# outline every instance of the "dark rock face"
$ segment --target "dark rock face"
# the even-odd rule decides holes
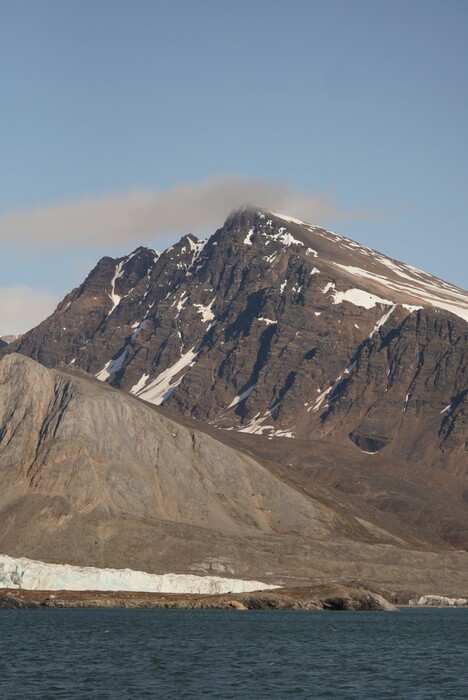
[[[116,305],[124,298],[130,307],[133,299],[131,290],[139,283],[143,283],[157,256],[155,252],[147,249],[137,249],[133,254],[121,259],[103,258],[89,275],[80,287],[75,289],[66,296],[51,316],[34,329],[12,344],[12,348],[39,361],[47,366],[55,366],[62,363],[69,363],[79,355],[86,352],[86,348],[99,334]]]
[[[458,546],[468,545],[466,506],[459,495],[468,491],[467,386],[468,296],[466,292],[331,232],[278,215],[248,209],[235,212],[207,242],[189,235],[159,256],[143,247],[123,259],[103,258],[80,287],[67,296],[50,318],[15,342],[12,347],[50,367],[70,362],[116,387],[182,415],[234,432],[260,452],[267,460],[283,452],[295,479],[306,485],[312,477],[382,511],[408,515],[411,520]],[[439,507],[427,495],[421,496],[422,482],[438,490]],[[365,473],[366,487],[361,494],[357,485]],[[397,485],[389,494],[385,474]],[[414,495],[415,480],[422,500]],[[385,499],[375,497],[384,487]],[[441,471],[448,476],[441,484]]]
[[[359,348],[355,358],[355,368],[330,394],[327,410],[321,415],[322,429],[329,434],[339,432],[341,427],[354,426],[348,437],[361,449],[373,453],[387,447],[387,455],[399,456],[411,461],[425,460],[429,464],[445,466],[448,452],[453,471],[460,475],[468,476],[467,442],[468,438],[463,409],[468,383],[468,323],[447,313],[424,309],[411,314],[395,327],[385,325],[366,343]]]

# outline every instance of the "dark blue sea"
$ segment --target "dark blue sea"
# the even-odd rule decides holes
[[[57,699],[140,699],[145,698],[178,699],[334,698],[345,699],[468,699],[468,609],[404,609],[396,613],[370,612],[195,611],[173,610],[58,610],[0,611],[0,700]]]

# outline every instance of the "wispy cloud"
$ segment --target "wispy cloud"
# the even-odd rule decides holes
[[[370,212],[359,210],[345,211],[330,198],[317,194],[300,194],[281,183],[273,183],[230,177],[209,180],[196,184],[180,185],[164,191],[136,190],[125,193],[115,193],[96,198],[85,198],[70,202],[40,206],[28,211],[11,211],[0,215],[0,241],[10,244],[36,244],[40,246],[74,246],[91,247],[104,244],[109,247],[120,245],[125,242],[142,243],[172,234],[196,233],[209,231],[221,226],[227,215],[234,209],[246,204],[283,212],[320,225],[331,221],[369,218]]]
[[[18,334],[23,333],[36,325],[49,315],[50,315],[58,303],[58,299],[48,291],[33,289],[25,285],[12,285],[14,286],[0,287],[0,335],[9,334]]]

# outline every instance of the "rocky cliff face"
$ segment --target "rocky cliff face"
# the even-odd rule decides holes
[[[110,568],[130,568],[151,573],[188,573],[232,576],[275,583],[296,582],[331,576],[353,578],[360,576],[389,586],[401,582],[415,590],[429,574],[442,591],[447,582],[447,571],[457,572],[448,580],[460,590],[468,565],[465,554],[450,552],[441,541],[406,523],[401,536],[379,527],[361,513],[354,515],[342,501],[318,487],[306,493],[277,474],[273,462],[268,465],[192,426],[176,422],[145,402],[93,380],[80,370],[54,371],[20,355],[10,354],[0,359],[0,553],[15,557],[26,557],[46,562]],[[214,436],[226,434],[213,429]]]
[[[161,255],[142,247],[123,259],[103,258],[80,288],[68,295],[50,318],[18,340],[12,347],[52,368],[64,362],[84,369],[105,382],[173,412],[236,434],[241,441],[256,436],[255,450],[269,459],[283,452],[295,472],[290,476],[307,488],[311,478],[371,504],[381,511],[402,515],[458,546],[468,545],[466,502],[468,467],[467,385],[468,295],[464,291],[331,232],[281,215],[247,209],[234,213],[207,242],[188,235]],[[365,474],[366,487],[361,494],[358,484]]]

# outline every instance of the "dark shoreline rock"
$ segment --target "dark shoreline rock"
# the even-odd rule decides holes
[[[16,590],[5,589],[0,594],[0,608],[131,608],[160,609],[205,609],[228,610],[300,610],[395,611],[396,607],[379,594],[362,589],[333,584],[320,585],[296,588],[288,588],[248,593],[213,595],[111,592],[93,591],[38,591]]]
[[[26,600],[21,597],[14,595],[9,594],[4,594],[0,592],[0,609],[36,609],[41,607],[40,604],[31,600]]]

